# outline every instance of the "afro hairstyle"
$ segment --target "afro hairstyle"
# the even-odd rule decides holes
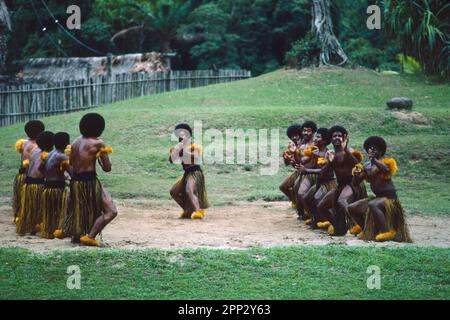
[[[303,128],[311,128],[314,133],[317,131],[317,126],[315,122],[311,121],[308,121],[304,122],[302,126],[301,126],[303,131]]]
[[[55,134],[54,139],[54,144],[56,149],[60,150],[64,150],[70,143],[70,137],[68,133],[64,132],[59,132]]]
[[[44,131],[37,136],[36,141],[39,148],[43,151],[49,152],[53,149],[54,143],[54,133],[53,133],[49,131]]]
[[[347,130],[344,127],[338,125],[331,127],[329,130],[329,134],[330,138],[331,138],[334,132],[340,132],[344,135],[348,135],[348,134]]]
[[[364,143],[364,148],[368,153],[368,149],[372,146],[374,146],[381,154],[381,156],[384,156],[385,153],[387,148],[387,145],[384,139],[378,136],[372,136],[368,138],[367,138]]]
[[[295,135],[299,135],[301,138],[302,134],[302,126],[297,124],[295,124],[290,126],[289,126],[286,133],[289,138],[291,138]]]
[[[184,129],[185,130],[189,132],[192,137],[192,129],[189,125],[185,123],[181,123],[176,126],[174,130],[175,130],[175,131]]]
[[[321,135],[323,140],[328,144],[330,143],[331,139],[331,137],[328,129],[323,127],[318,129],[317,128],[316,134],[320,134]]]
[[[99,114],[97,113],[89,113],[85,115],[84,115],[80,121],[79,125],[80,133],[85,137],[90,138],[94,137],[96,138],[100,136],[103,132],[105,128],[105,121],[103,117]]]
[[[36,139],[39,134],[45,130],[45,126],[44,123],[38,120],[32,120],[28,122],[27,122],[24,129],[26,131],[25,132],[30,139]]]

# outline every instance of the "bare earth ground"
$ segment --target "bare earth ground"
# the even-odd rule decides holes
[[[289,208],[287,202],[261,202],[245,202],[227,206],[210,208],[207,212],[207,216],[203,221],[178,219],[180,209],[174,205],[169,204],[149,205],[134,205],[127,202],[118,203],[119,215],[104,231],[102,236],[105,247],[134,249],[153,248],[171,249],[184,248],[234,248],[269,247],[295,245],[309,245],[346,244],[350,246],[368,245],[391,246],[412,245],[389,242],[381,244],[361,241],[350,235],[343,237],[330,237],[323,232],[310,230],[301,222],[297,220],[294,210]],[[0,247],[21,247],[30,249],[34,251],[44,251],[74,249],[79,249],[83,247],[71,243],[69,239],[59,240],[48,240],[33,236],[20,237],[16,235],[10,207],[6,206],[0,206]],[[436,216],[422,216],[414,215],[407,218],[415,245],[425,246],[450,247],[450,217]]]

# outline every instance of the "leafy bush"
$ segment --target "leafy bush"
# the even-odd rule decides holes
[[[293,43],[292,48],[286,54],[286,63],[289,67],[294,68],[302,68],[313,65],[318,65],[319,61],[320,49],[320,44],[317,38],[313,33],[309,32],[304,38],[297,41]]]
[[[362,38],[357,38],[355,39],[349,39],[345,45],[344,49],[348,56],[351,63],[363,66],[374,69],[380,65],[382,61],[383,57],[383,51],[379,49],[372,46],[370,42],[366,39]]]

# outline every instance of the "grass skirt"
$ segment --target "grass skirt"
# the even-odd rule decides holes
[[[409,232],[405,217],[405,214],[401,204],[398,198],[396,199],[384,198],[385,215],[388,231],[394,230],[397,233],[393,241],[402,242],[412,242]],[[376,228],[375,220],[373,215],[369,208],[366,213],[366,217],[365,226],[363,232],[363,240],[375,241],[375,236],[381,232]]]
[[[102,188],[101,182],[96,177],[94,172],[93,176],[83,181],[73,179],[71,180],[69,201],[69,213],[63,227],[63,233],[68,236],[72,236],[74,241],[77,242],[81,236],[89,234],[96,220],[102,215],[103,211]]]
[[[185,172],[183,176],[175,183],[177,187],[181,192],[183,206],[182,207],[185,212],[189,213],[193,213],[195,210],[192,205],[187,195],[186,191],[186,184],[188,179],[193,179],[195,184],[194,194],[198,197],[199,204],[201,209],[205,209],[209,207],[208,197],[207,194],[203,172],[199,170],[189,172]]]
[[[324,195],[328,193],[330,191],[336,188],[337,186],[336,180],[334,179],[332,180],[331,180],[324,182],[321,183],[319,189],[316,190],[316,192],[320,190]]]
[[[34,233],[35,227],[42,222],[41,205],[42,193],[44,189],[44,184],[24,183],[26,184],[22,187],[21,196],[21,201],[19,218],[17,224],[16,230],[19,235],[23,235],[27,233]]]
[[[297,196],[296,187],[295,183],[300,174],[296,169],[295,171],[288,176],[288,182],[290,194],[289,199],[295,206],[297,203]]]
[[[14,180],[13,189],[13,200],[12,204],[14,217],[18,217],[20,213],[21,196],[21,192],[23,187],[25,183],[26,175],[26,173],[21,173],[19,172],[16,176]]]
[[[301,183],[306,179],[310,181],[310,185],[312,186],[316,184],[317,183],[318,175],[319,174],[307,173],[306,174],[302,174]]]
[[[68,198],[69,194],[67,188],[52,188],[46,187],[43,192],[42,199],[43,231],[42,229],[41,236],[44,238],[54,238],[53,234],[55,230],[61,228],[63,222],[67,215],[68,205]]]

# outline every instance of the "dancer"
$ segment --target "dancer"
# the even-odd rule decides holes
[[[170,155],[169,160],[171,164],[180,159],[185,174],[174,184],[170,191],[171,196],[183,210],[180,218],[203,219],[205,215],[205,210],[209,205],[203,172],[200,166],[201,152],[201,146],[193,144],[191,140],[192,134],[192,129],[188,124],[182,123],[175,126],[175,134],[180,142],[174,147],[170,149]]]
[[[323,217],[318,214],[317,205],[320,201],[328,192],[336,187],[336,183],[333,172],[329,171],[327,175],[321,175],[322,168],[328,163],[328,154],[329,150],[327,146],[330,144],[329,130],[326,128],[319,128],[314,137],[314,146],[303,151],[304,156],[315,166],[308,168],[302,165],[299,168],[300,172],[317,175],[317,182],[311,186],[307,192],[299,195],[300,200],[301,200],[306,212],[310,215],[309,219],[305,221],[305,224],[310,225],[313,229],[317,228],[317,222],[323,221]]]
[[[29,163],[29,158],[33,150],[37,148],[36,138],[39,134],[45,130],[45,125],[41,121],[33,120],[26,123],[24,129],[27,135],[28,139],[22,139],[17,141],[15,146],[17,151],[21,156],[21,162],[18,174],[16,175],[13,186],[13,210],[14,218],[13,222],[17,224],[18,217],[20,212],[21,192],[22,188],[25,183],[26,175]]]
[[[296,160],[295,159],[297,149],[300,147],[302,127],[299,125],[291,125],[287,130],[287,136],[291,141],[288,145],[286,149],[283,153],[283,157],[285,165],[295,167]],[[297,207],[297,197],[294,188],[295,183],[300,174],[299,170],[295,170],[282,182],[279,188],[288,198],[290,201],[292,209]]]
[[[305,209],[301,198],[305,196],[306,192],[317,182],[317,174],[312,172],[308,172],[303,169],[310,169],[314,167],[314,164],[310,157],[305,157],[304,152],[310,148],[314,147],[314,136],[317,130],[317,126],[314,122],[310,121],[306,121],[302,126],[302,144],[298,150],[300,157],[300,161],[296,163],[296,169],[301,172],[294,188],[297,199],[297,212],[301,220],[306,220],[310,219],[310,215]]]
[[[387,147],[385,140],[377,136],[371,136],[364,143],[364,148],[368,154],[369,160],[364,165],[358,164],[353,170],[355,177],[358,181],[367,180],[371,188],[376,197],[372,199],[364,198],[351,204],[348,209],[349,213],[360,225],[364,227],[364,231],[357,237],[366,240],[385,241],[412,242],[405,219],[405,215],[397,194],[392,178],[397,173],[397,164],[395,159],[384,157]]]
[[[43,164],[49,152],[53,149],[54,141],[54,134],[48,131],[44,131],[37,136],[36,141],[38,148],[35,148],[32,152],[29,159],[29,165],[24,186],[22,187],[21,196],[20,212],[17,223],[17,233],[22,236],[28,233],[34,235],[42,230],[42,214],[41,205],[42,193],[44,189],[44,183]]]
[[[72,176],[72,169],[69,163],[69,158],[65,153],[66,148],[70,143],[70,136],[64,132],[59,132],[55,134],[55,150],[49,153],[44,165],[45,184],[45,188],[42,195],[42,228],[41,237],[51,239],[55,237],[62,238],[62,232],[59,228],[61,227],[67,215],[68,205],[68,191],[66,187],[66,179],[65,172]]]
[[[70,203],[69,215],[63,230],[66,235],[72,236],[72,242],[80,242],[84,245],[101,247],[102,243],[94,238],[117,216],[117,209],[111,196],[103,186],[97,177],[96,168],[97,161],[104,172],[110,172],[112,168],[109,156],[112,152],[112,148],[105,145],[104,141],[99,138],[105,128],[105,120],[100,114],[94,113],[88,113],[82,117],[79,125],[81,136],[77,138],[71,147],[70,164],[73,169],[73,175],[71,180],[69,201]]]
[[[322,175],[326,176],[331,170],[335,173],[337,180],[337,187],[327,193],[319,203],[318,208],[319,214],[325,217],[326,221],[317,223],[318,228],[326,228],[330,235],[342,236],[347,233],[348,227],[352,225],[352,221],[348,221],[348,205],[360,199],[367,197],[367,193],[363,182],[359,183],[353,181],[352,170],[356,164],[360,163],[363,159],[363,155],[359,151],[349,148],[349,138],[347,130],[341,126],[333,126],[329,131],[331,137],[331,141],[334,147],[334,151],[328,152],[328,164],[323,168]],[[360,230],[351,230],[354,233]]]

